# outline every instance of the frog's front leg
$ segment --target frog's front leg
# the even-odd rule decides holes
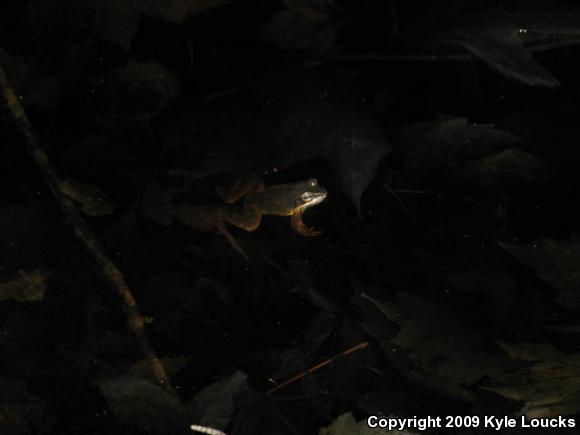
[[[291,217],[291,227],[296,233],[306,237],[311,237],[320,235],[323,232],[310,228],[305,225],[302,219],[302,211],[298,210],[293,213]]]
[[[229,189],[226,195],[225,200],[226,204],[233,204],[242,198],[249,194],[253,193],[257,193],[265,190],[265,185],[262,179],[256,174],[252,174],[239,177]]]

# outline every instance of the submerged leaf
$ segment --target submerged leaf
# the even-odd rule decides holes
[[[17,277],[11,280],[4,282],[0,282],[0,301],[3,301],[11,299],[22,302],[40,301],[43,299],[47,284],[48,273],[41,270],[35,270],[33,271],[20,271]]]
[[[151,61],[149,62],[129,62],[125,65],[114,69],[108,73],[103,83],[104,111],[108,113],[121,114],[148,115],[157,113],[172,106],[179,97],[181,89],[179,81],[173,72],[160,62]]]
[[[497,376],[509,367],[504,358],[490,353],[486,348],[490,346],[483,335],[469,324],[467,320],[449,306],[404,293],[397,293],[398,302],[379,301],[367,295],[362,296],[373,303],[387,319],[398,324],[400,329],[396,337],[391,342],[410,351],[410,359],[418,369],[449,384],[458,385],[471,385],[486,376]]]
[[[541,239],[530,245],[520,245],[498,242],[501,247],[525,265],[534,271],[537,276],[551,285],[559,291],[556,300],[559,304],[576,310],[580,310],[580,246],[578,238],[574,237],[571,241],[547,239]]]
[[[459,162],[479,158],[507,147],[513,146],[522,142],[518,137],[509,132],[498,129],[490,124],[480,124],[470,123],[466,118],[455,117],[435,122],[410,124],[401,132],[397,140],[397,146],[401,152],[407,155],[408,166],[414,170],[423,172],[432,168],[455,162]]]
[[[488,187],[495,187],[502,184],[515,185],[544,181],[550,177],[553,172],[549,164],[545,161],[528,152],[514,148],[507,148],[498,152],[489,155],[475,161],[467,162],[460,167],[456,168],[455,172],[464,179],[479,186]]]
[[[556,88],[560,86],[559,82],[553,75],[538,64],[532,55],[522,42],[519,29],[514,28],[502,30],[483,29],[479,32],[466,30],[459,32],[455,35],[456,42],[486,63],[493,69],[508,78],[522,82],[531,86],[541,86],[551,88]]]
[[[189,426],[192,422],[190,412],[183,406],[179,400],[158,386],[144,379],[126,376],[114,378],[104,378],[97,381],[98,387],[105,398],[113,415],[123,426],[153,434],[188,434]]]
[[[368,425],[366,420],[362,420],[357,422],[352,413],[350,412],[337,417],[330,425],[319,430],[319,435],[371,435],[376,434],[378,430],[377,428],[373,428]],[[384,430],[384,432],[394,435],[416,435],[416,432],[393,430],[388,431]]]
[[[115,43],[128,51],[132,41],[139,27],[140,18],[142,14],[174,23],[182,23],[187,17],[198,14],[208,9],[222,5],[226,0],[150,0],[146,1],[132,0],[83,0],[74,1],[72,5],[75,9],[75,16],[81,20],[81,24],[91,33],[98,38]]]
[[[188,405],[192,412],[193,418],[196,424],[207,426],[218,429],[225,430],[229,423],[236,409],[235,397],[248,389],[247,376],[243,371],[237,371],[230,376],[222,380],[212,384],[200,391]]]
[[[50,423],[46,418],[47,404],[41,398],[31,395],[28,391],[24,381],[0,378],[0,433],[4,435],[22,435],[44,433],[51,432]]]
[[[580,353],[566,354],[555,349],[550,343],[525,343],[515,344],[499,343],[502,348],[511,358],[531,362],[531,366],[521,368],[514,374],[501,378],[485,389],[492,391],[511,399],[526,402],[520,413],[529,418],[546,418],[578,414],[580,410]]]
[[[288,9],[279,12],[272,17],[271,21],[261,29],[258,36],[262,39],[273,43],[282,48],[290,50],[302,50],[307,49],[316,53],[325,53],[336,50],[334,43],[340,23],[328,3],[314,0],[285,0]]]
[[[580,9],[576,6],[572,7],[564,2],[550,3],[549,8],[541,4],[537,8],[527,2],[517,2],[514,6],[493,11],[485,10],[467,13],[463,11],[450,19],[442,20],[429,29],[431,41],[459,46],[465,48],[500,74],[531,86],[542,86],[552,88],[559,87],[559,82],[555,77],[536,62],[525,43],[526,36],[530,33],[536,35],[555,34],[576,37],[580,34]]]

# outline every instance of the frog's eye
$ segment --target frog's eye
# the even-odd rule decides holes
[[[317,180],[315,179],[309,179],[308,182],[309,186],[313,187],[317,186]]]

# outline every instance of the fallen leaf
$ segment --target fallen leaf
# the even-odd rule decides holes
[[[189,410],[175,397],[156,385],[144,379],[127,376],[122,377],[98,379],[96,382],[102,394],[107,401],[109,408],[119,423],[122,425],[141,432],[145,431],[151,434],[183,434],[190,433],[189,426],[193,423]]]
[[[27,109],[38,108],[50,111],[56,111],[59,103],[62,87],[62,78],[50,71],[48,66],[41,62],[41,56],[36,55],[20,55],[11,57],[12,63],[12,73],[10,76],[11,82],[17,94]]]
[[[529,343],[511,344],[500,342],[500,346],[511,359],[530,362],[531,364],[493,382],[492,386],[483,388],[511,399],[526,402],[524,407],[518,412],[528,418],[546,418],[578,414],[580,410],[580,353],[568,354],[559,351],[550,344],[546,343]]]
[[[102,92],[103,100],[103,109],[106,113],[140,115],[152,115],[170,107],[176,102],[179,97],[181,90],[179,81],[173,72],[160,62],[152,61],[148,62],[129,62],[125,65],[114,69],[107,74],[104,80],[104,88]]]
[[[323,53],[334,52],[338,50],[334,43],[341,23],[329,3],[316,0],[283,0],[288,9],[276,13],[267,24],[263,26],[258,35],[261,39],[275,44],[281,48],[289,50],[309,50],[315,53]]]
[[[406,155],[406,165],[409,170],[423,174],[435,170],[457,166],[466,161],[478,159],[521,143],[521,139],[511,133],[496,128],[490,124],[470,124],[466,118],[455,117],[432,123],[422,123],[412,124],[403,129],[396,141],[398,151]]]
[[[200,13],[208,9],[217,7],[225,3],[225,0],[151,0],[147,1],[131,0],[83,0],[71,2],[71,6],[74,10],[74,15],[89,32],[100,39],[112,42],[129,51],[132,41],[139,27],[141,14],[174,23],[182,23],[186,18]]]
[[[580,9],[563,2],[551,2],[549,8],[538,2],[513,2],[507,7],[503,5],[492,10],[488,8],[477,11],[467,11],[460,9],[440,20],[426,31],[430,38],[430,43],[437,42],[463,47],[496,71],[506,77],[529,85],[553,88],[559,87],[560,83],[553,75],[537,63],[525,43],[528,35],[535,40],[539,39],[537,35],[556,35],[571,38],[580,36]]]
[[[500,246],[534,272],[538,277],[551,285],[559,291],[555,301],[561,305],[576,310],[580,310],[580,244],[577,236],[574,236],[571,241],[542,238],[530,245],[518,245],[502,242],[497,242]]]
[[[241,371],[237,371],[230,376],[208,386],[201,391],[189,402],[187,406],[191,411],[194,423],[203,426],[207,426],[221,430],[225,430],[229,424],[232,417],[236,409],[235,399],[237,395],[242,393],[248,390],[247,375]]]
[[[170,22],[180,24],[184,22],[189,17],[197,15],[207,10],[226,4],[229,0],[155,0],[144,2],[137,2],[143,13],[149,16]]]
[[[0,282],[0,301],[3,301],[11,299],[22,302],[35,302],[43,300],[47,285],[48,273],[42,270],[35,270],[31,271],[20,271],[17,277],[5,282]]]
[[[337,417],[330,425],[319,430],[319,435],[375,435],[377,431],[396,435],[418,435],[418,433],[414,432],[394,430],[387,431],[386,429],[378,429],[369,427],[365,419],[357,422],[352,413],[350,412]]]
[[[397,302],[380,301],[366,294],[362,295],[363,299],[370,301],[387,319],[399,325],[400,331],[390,342],[409,351],[409,363],[421,371],[452,385],[472,385],[486,376],[495,377],[504,372],[511,365],[501,356],[489,352],[490,343],[455,310],[449,305],[404,293],[396,293]]]
[[[46,403],[41,399],[30,394],[27,389],[24,381],[0,378],[0,433],[3,435],[30,435],[50,432],[50,423],[46,418]]]
[[[456,174],[466,181],[481,187],[491,188],[503,185],[520,185],[543,181],[551,177],[553,173],[551,166],[545,161],[528,152],[515,148],[506,148],[502,150],[484,157],[478,160],[466,162],[455,169]]]

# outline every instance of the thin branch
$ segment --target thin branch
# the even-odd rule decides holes
[[[294,382],[303,378],[308,374],[312,373],[330,364],[338,359],[369,346],[369,342],[362,342],[357,345],[352,347],[333,357],[323,361],[319,363],[305,371],[285,381],[269,390],[267,394],[271,394],[281,389]]]
[[[466,52],[463,54],[456,53],[444,54],[432,54],[426,53],[404,54],[374,53],[360,53],[326,54],[300,53],[284,51],[251,51],[247,50],[233,51],[220,51],[214,50],[211,54],[215,56],[231,56],[254,57],[300,59],[322,61],[361,61],[394,62],[414,62],[437,61],[471,61],[477,57]],[[549,42],[527,47],[532,52],[539,52],[580,45],[580,39],[568,39],[570,40]]]
[[[172,394],[176,394],[158,357],[144,330],[144,319],[140,312],[136,302],[122,272],[117,267],[113,262],[102,245],[78,211],[72,200],[65,196],[61,189],[60,184],[61,179],[40,144],[37,133],[31,123],[19,99],[16,95],[8,80],[2,65],[0,65],[0,104],[8,108],[8,117],[19,133],[27,150],[39,168],[55,199],[73,229],[76,236],[84,245],[93,258],[101,267],[103,273],[108,281],[121,297],[123,309],[127,318],[129,328],[134,335],[140,349],[144,356],[157,383]]]

